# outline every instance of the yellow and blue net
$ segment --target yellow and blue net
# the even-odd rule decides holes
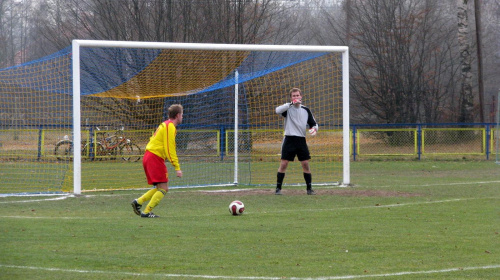
[[[151,134],[160,122],[167,118],[167,109],[172,104],[179,103],[184,106],[184,122],[179,126],[177,138],[178,153],[184,174],[182,179],[171,177],[171,187],[182,187],[231,184],[234,180],[235,98],[235,84],[238,80],[238,116],[239,132],[237,181],[241,184],[275,184],[283,131],[283,119],[273,111],[275,107],[289,101],[288,93],[291,88],[298,87],[304,91],[304,104],[312,110],[320,127],[319,135],[308,140],[313,158],[311,163],[314,183],[328,183],[340,181],[342,174],[342,72],[340,53],[199,50],[112,48],[81,48],[81,144],[72,144],[72,64],[71,47],[32,62],[0,70],[0,193],[39,192],[66,192],[72,190],[72,149],[80,149],[82,154],[82,191],[147,187],[140,159]],[[285,183],[292,184],[304,183],[299,163],[296,168],[291,166]]]

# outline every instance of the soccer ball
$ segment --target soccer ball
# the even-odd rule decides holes
[[[241,201],[235,200],[236,201],[232,201],[229,206],[229,212],[233,215],[235,216],[240,215],[244,212],[244,205]]]

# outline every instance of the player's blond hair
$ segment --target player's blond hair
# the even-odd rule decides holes
[[[168,114],[170,119],[175,119],[177,115],[183,112],[183,106],[179,104],[174,104],[170,106],[168,110]]]

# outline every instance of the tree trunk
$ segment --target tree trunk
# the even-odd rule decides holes
[[[468,13],[467,8],[468,0],[457,0],[458,14],[458,38],[460,57],[462,81],[461,82],[459,110],[458,122],[474,122],[473,105],[472,83],[471,62],[471,56],[469,38],[468,39],[469,32]]]

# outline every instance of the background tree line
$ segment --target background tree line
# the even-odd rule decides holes
[[[481,119],[478,86],[474,11],[476,7],[472,0],[376,0],[141,0],[0,0],[0,69],[42,57],[69,46],[74,39],[129,40],[140,41],[268,44],[295,44],[346,45],[350,47],[351,109],[353,122],[378,123],[473,122]],[[485,121],[494,121],[492,113],[499,80],[500,0],[482,0],[481,5],[483,67],[485,100],[483,110]]]

